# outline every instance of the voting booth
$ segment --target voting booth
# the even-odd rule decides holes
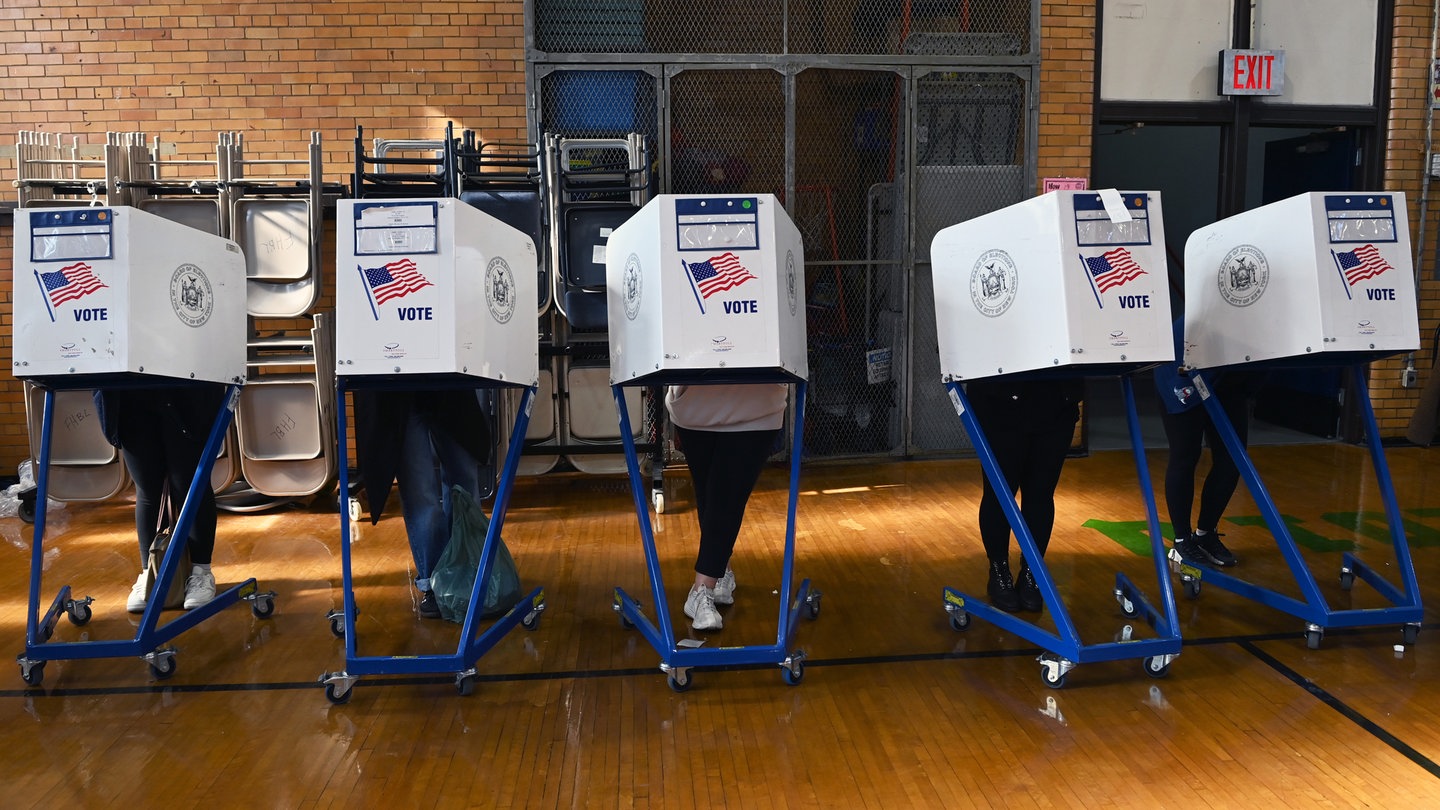
[[[117,207],[18,210],[15,217],[14,358],[16,376],[39,379],[85,375],[135,374],[234,384],[245,378],[245,260],[235,243],[133,208]]]
[[[1150,676],[1163,676],[1180,650],[1178,619],[1134,400],[1131,373],[1174,358],[1161,200],[1157,191],[1054,191],[940,230],[931,243],[940,373],[1036,580],[1057,631],[1052,632],[949,587],[943,590],[944,605],[954,630],[967,629],[973,613],[1048,650],[1040,657],[1042,681],[1059,688],[1069,670],[1081,662],[1139,658]],[[1154,607],[1123,572],[1116,575],[1115,595],[1127,617],[1145,617],[1158,636],[1134,640],[1127,624],[1120,642],[1084,645],[1019,509],[979,422],[970,409],[963,382],[1002,375],[1054,378],[1117,376],[1121,379],[1140,489],[1145,503],[1161,603]]]
[[[1405,195],[1397,192],[1305,193],[1242,213],[1196,230],[1186,243],[1185,366],[1189,368],[1204,404],[1290,569],[1302,598],[1249,583],[1230,574],[1170,555],[1188,596],[1197,597],[1207,582],[1303,619],[1308,647],[1318,648],[1326,628],[1399,623],[1405,644],[1415,642],[1423,615],[1416,576],[1369,393],[1368,361],[1419,348],[1418,316]],[[1348,398],[1358,406],[1389,528],[1399,588],[1385,578],[1391,559],[1376,567],[1349,551],[1343,553],[1339,583],[1349,591],[1357,578],[1372,586],[1390,605],[1372,609],[1338,609],[1330,607],[1293,536],[1203,372],[1223,367],[1239,372],[1298,367],[1349,367]]]
[[[45,504],[56,417],[56,391],[157,387],[213,383],[227,386],[227,393],[172,531],[178,537],[187,536],[194,517],[197,491],[210,485],[210,472],[245,377],[245,259],[234,242],[128,206],[21,209],[15,215],[14,270],[14,373],[45,390],[40,441],[37,504]],[[38,613],[45,510],[39,508],[35,520],[26,652],[19,660],[24,681],[39,684],[46,660],[139,655],[160,679],[174,673],[174,650],[159,645],[242,598],[250,601],[257,616],[270,615],[274,593],[259,593],[253,578],[218,594],[213,601],[159,627],[160,600],[149,599],[133,641],[48,642],[62,611],[77,625],[89,620],[91,598],[73,599],[66,584],[43,617]],[[177,572],[182,544],[175,543],[166,555],[157,579],[167,583]]]
[[[336,362],[341,492],[350,492],[344,394],[350,389],[429,391],[512,387],[524,390],[511,434],[472,596],[455,654],[399,656],[362,656],[358,654],[349,508],[340,509],[344,607],[327,615],[332,632],[346,641],[346,670],[320,676],[331,703],[347,703],[356,681],[363,675],[454,673],[460,694],[472,693],[477,672],[473,664],[517,624],[534,629],[544,608],[543,589],[535,588],[508,613],[477,635],[484,585],[494,561],[538,380],[537,305],[537,252],[532,237],[454,198],[365,198],[338,201],[336,288]]]
[[[1413,351],[1419,347],[1418,321],[1405,195],[1397,193],[1306,193],[1257,208],[1195,230],[1186,243],[1185,366],[1203,369],[1288,358],[1316,358],[1334,364]]]
[[[534,318],[537,305],[537,254],[531,237],[456,199],[339,200],[337,217],[336,342],[337,374],[349,376],[409,374],[456,374],[506,384],[533,386],[538,379],[538,348]]]
[[[789,375],[801,379],[808,376],[804,295],[804,249],[799,231],[773,194],[724,196],[658,195],[611,233],[606,252],[612,383],[626,384],[658,373],[745,369]]]
[[[808,374],[804,290],[804,250],[801,235],[778,200],[769,194],[732,195],[658,195],[610,234],[606,252],[606,281],[612,382],[656,613],[653,622],[634,599],[617,586],[613,606],[625,627],[637,627],[662,657],[661,667],[673,689],[684,692],[692,684],[691,667],[778,663],[785,682],[794,685],[803,677],[803,652],[790,648],[799,617],[817,618],[820,595],[805,579],[792,596],[794,544],[806,383]],[[790,494],[776,645],[711,648],[678,645],[671,621],[623,387],[663,383],[692,385],[795,383],[795,413],[792,431]]]
[[[1088,366],[1156,362],[1173,360],[1166,256],[1160,196],[1155,192],[1054,191],[941,230],[932,241],[937,327],[942,379],[959,381],[1019,372]]]

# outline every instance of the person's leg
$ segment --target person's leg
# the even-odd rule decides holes
[[[739,533],[748,501],[775,440],[776,431],[752,431],[717,433],[698,431],[686,431],[686,447],[709,444],[703,454],[708,462],[701,465],[702,472],[696,477],[697,502],[703,500],[706,506],[701,522],[701,540],[695,568],[697,574],[709,580],[706,584],[710,587],[725,573]]]
[[[1207,418],[1205,428],[1205,439],[1211,450],[1212,465],[1202,487],[1199,511],[1194,539],[1214,564],[1227,567],[1237,564],[1238,559],[1219,539],[1218,524],[1238,484],[1240,476],[1238,466],[1224,444],[1217,427]],[[1248,403],[1243,396],[1236,395],[1220,403],[1242,446],[1248,441]]]
[[[402,515],[416,571],[416,587],[426,594],[431,590],[429,580],[435,563],[443,551],[450,531],[445,519],[443,486],[429,429],[424,419],[412,410],[406,417],[402,426],[401,456],[396,469],[396,481],[401,501]]]
[[[1012,528],[1003,508],[998,492],[992,484],[988,475],[982,475],[982,495],[977,521],[988,564],[987,596],[995,607],[1008,612],[1019,611],[1020,604],[1009,565],[1009,551]],[[1004,431],[987,433],[985,438],[1013,496],[1023,472],[1024,441],[1022,436]]]
[[[1057,425],[1045,431],[1029,435],[1025,450],[1025,461],[1017,483],[1021,501],[1021,512],[1039,553],[1043,557],[1048,547],[1055,519],[1054,495],[1074,433],[1074,424]],[[1020,606],[1023,610],[1036,611],[1043,609],[1043,599],[1028,561],[1022,559],[1015,587]]]
[[[1191,517],[1195,494],[1195,476],[1203,448],[1202,441],[1207,420],[1201,407],[1178,413],[1162,412],[1161,417],[1169,449],[1165,475],[1165,493],[1166,506],[1175,538],[1182,540],[1189,537],[1192,532]]]
[[[122,448],[122,456],[128,473],[134,482],[136,503],[135,514],[136,531],[139,542],[139,559],[140,571],[127,599],[126,608],[131,614],[144,612],[148,599],[148,559],[151,545],[155,536],[160,514],[165,477],[163,455],[159,443],[142,440],[145,431],[130,432],[121,430],[126,434],[122,441],[129,441]]]

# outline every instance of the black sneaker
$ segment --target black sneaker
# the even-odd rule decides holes
[[[1042,610],[1044,606],[1043,598],[1031,570],[1026,566],[1022,566],[1016,587],[1021,609],[1028,611],[1037,612]]]
[[[1008,564],[1006,560],[989,562],[990,570],[987,591],[990,602],[994,607],[1009,613],[1017,612],[1020,608],[1020,602]]]
[[[1237,564],[1237,559],[1233,554],[1219,539],[1222,535],[1216,531],[1202,534],[1198,533],[1192,536],[1189,541],[1198,545],[1201,550],[1217,565],[1224,567],[1230,567]]]
[[[424,618],[436,619],[441,618],[441,612],[436,599],[432,591],[424,591],[419,606],[419,613]]]
[[[1186,563],[1210,567],[1218,564],[1205,550],[1200,543],[1192,538],[1175,538],[1173,548]]]

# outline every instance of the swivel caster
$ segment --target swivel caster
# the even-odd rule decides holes
[[[1146,674],[1153,678],[1163,678],[1168,674],[1173,656],[1162,655],[1146,657],[1143,661],[1143,666]]]
[[[687,668],[683,667],[669,670],[667,681],[670,688],[677,693],[682,693],[688,691],[693,684],[693,678],[691,677]]]
[[[948,618],[950,627],[957,632],[967,630],[971,623],[972,618],[968,612],[961,610],[950,610]]]

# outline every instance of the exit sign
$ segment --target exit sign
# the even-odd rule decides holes
[[[1227,49],[1220,52],[1219,80],[1219,94],[1226,95],[1276,96],[1284,94],[1284,51],[1277,50]]]

